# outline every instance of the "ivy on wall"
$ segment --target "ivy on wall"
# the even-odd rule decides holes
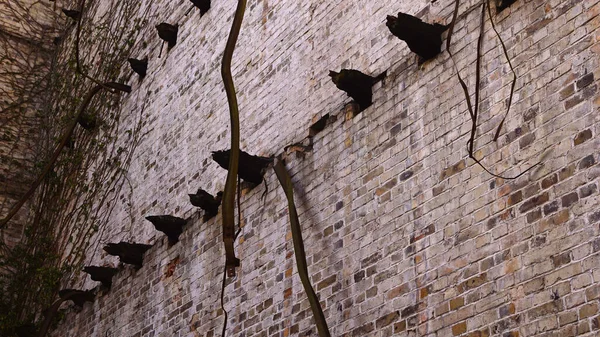
[[[120,99],[127,87],[117,83],[127,83],[130,72],[124,65],[135,47],[148,13],[141,11],[139,1],[128,0],[116,2],[100,8],[98,2],[87,7],[84,1],[79,4],[81,14],[76,22],[63,16],[58,10],[51,12],[53,22],[62,28],[55,32],[57,45],[47,50],[32,50],[32,54],[49,52],[48,62],[36,67],[32,63],[38,59],[31,56],[31,62],[15,57],[15,64],[22,64],[19,74],[2,73],[3,80],[11,84],[12,102],[1,107],[0,114],[15,115],[24,109],[37,117],[36,132],[42,136],[35,143],[32,152],[39,153],[29,174],[32,193],[26,195],[16,204],[4,205],[3,209],[12,208],[0,226],[1,231],[20,226],[24,229],[19,243],[0,242],[0,336],[13,336],[19,328],[44,320],[43,312],[56,299],[58,290],[63,286],[75,284],[85,261],[96,249],[127,179],[125,174],[135,151],[143,136],[146,124],[143,108],[125,121]],[[29,29],[30,33],[43,44],[49,35],[42,29]],[[29,15],[18,19],[24,24],[34,28],[39,25]],[[28,129],[17,129],[16,139],[26,139]],[[1,41],[5,46],[12,41],[8,38]],[[56,156],[42,155],[50,153]],[[18,218],[11,215],[18,213]]]

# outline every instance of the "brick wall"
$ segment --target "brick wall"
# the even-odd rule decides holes
[[[307,136],[310,124],[329,113],[327,127],[313,138],[313,150],[302,157],[290,157],[287,166],[292,174],[311,278],[320,299],[333,336],[596,336],[600,328],[599,154],[600,1],[519,1],[493,18],[507,46],[518,76],[514,104],[498,142],[491,140],[504,111],[510,87],[510,73],[488,19],[485,33],[481,91],[482,97],[476,154],[493,173],[515,175],[541,160],[543,165],[514,180],[496,179],[469,160],[466,148],[470,126],[465,100],[447,52],[420,66],[405,44],[391,35],[384,23],[385,15],[401,11],[448,24],[454,7],[450,0],[389,2],[357,1],[250,1],[234,62],[234,75],[240,101],[242,148],[252,154],[275,155]],[[197,10],[184,17],[190,2],[153,1],[144,4],[156,17],[146,29],[137,57],[149,56],[149,74],[142,82],[131,76],[133,91],[125,100],[133,118],[142,112],[149,122],[146,136],[128,175],[130,186],[117,206],[111,229],[104,231],[87,262],[117,266],[118,260],[102,253],[102,243],[124,240],[153,244],[139,270],[123,265],[110,291],[99,289],[96,301],[79,309],[71,307],[54,336],[218,336],[224,320],[219,301],[224,255],[221,239],[220,215],[205,223],[186,197],[200,187],[214,194],[222,189],[226,172],[210,159],[210,151],[228,148],[229,118],[219,68],[235,1],[213,2],[213,8],[201,19]],[[267,184],[244,190],[242,198],[242,233],[235,249],[242,262],[237,277],[228,281],[225,306],[229,313],[228,336],[317,336],[311,313],[296,270],[285,198],[271,169],[265,176]],[[327,71],[353,67],[371,75],[387,69],[388,77],[374,88],[374,105],[355,117],[347,113],[349,99],[330,82]],[[479,26],[479,1],[462,3],[452,46],[458,67],[470,88],[474,88],[476,42]],[[143,217],[165,213],[190,219],[180,242],[172,247]],[[163,21],[180,24],[178,44],[158,59],[159,41],[152,26]],[[97,285],[88,279],[75,285],[89,289]]]
[[[40,101],[39,88],[43,87],[44,77],[49,70],[52,53],[52,39],[56,32],[52,4],[48,2],[39,2],[31,0],[0,0],[0,208],[0,218],[4,219],[5,216],[27,190],[34,177],[36,156],[41,149],[40,115]],[[27,204],[13,219],[5,229],[0,230],[0,240],[10,246],[20,240],[29,211]]]

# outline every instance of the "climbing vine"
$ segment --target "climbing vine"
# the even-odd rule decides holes
[[[9,229],[24,228],[18,244],[0,239],[0,336],[13,336],[19,327],[40,322],[44,318],[42,313],[56,298],[57,290],[79,281],[77,276],[90,252],[95,249],[114,207],[122,196],[121,190],[127,180],[126,173],[134,153],[143,136],[146,123],[142,107],[125,119],[121,102],[127,86],[120,85],[130,81],[130,71],[125,71],[126,61],[136,47],[136,42],[147,17],[137,1],[128,0],[101,7],[98,3],[85,6],[85,1],[75,5],[81,13],[78,21],[67,18],[56,8],[46,9],[51,18],[45,27],[31,19],[30,8],[14,8],[14,14],[25,12],[18,20],[31,26],[27,37],[48,48],[44,50],[32,50],[29,58],[7,53],[1,56],[14,62],[16,71],[2,73],[3,89],[10,91],[10,100],[2,102],[0,115],[15,117],[2,123],[3,140],[12,142],[13,148],[2,155],[14,158],[24,139],[30,141],[29,128],[18,128],[19,112],[26,112],[34,117],[36,132],[42,135],[31,143],[32,169],[24,175],[29,183],[40,181],[39,185],[31,185],[32,195],[21,195],[20,200],[3,200],[0,226],[3,236]],[[15,39],[1,34],[3,46],[7,46]],[[54,25],[62,28],[49,33],[42,28]],[[42,55],[51,55],[44,60]]]

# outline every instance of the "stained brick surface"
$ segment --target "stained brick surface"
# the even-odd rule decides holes
[[[431,21],[449,23],[453,1],[256,1],[250,0],[232,70],[240,99],[242,148],[249,153],[268,156],[282,153],[285,146],[304,140],[313,121],[329,113],[327,125],[312,138],[313,151],[288,159],[287,166],[292,175],[311,277],[333,336],[597,336],[600,265],[598,211],[600,99],[596,90],[600,76],[600,1],[519,1],[493,17],[519,77],[513,105],[497,143],[491,140],[505,110],[511,77],[498,42],[486,18],[479,128],[475,154],[494,173],[513,176],[541,160],[543,164],[514,181],[492,177],[467,157],[466,146],[471,123],[453,64],[446,52],[420,66],[405,44],[392,36],[384,25],[385,15],[404,11]],[[152,6],[161,21],[179,22],[181,38],[173,49],[158,59],[159,41],[149,26],[145,37],[148,44],[138,54],[150,56],[148,75],[142,82],[132,81],[133,91],[125,101],[134,115],[144,106],[150,124],[128,176],[132,189],[123,198],[134,202],[116,204],[112,227],[101,239],[105,241],[130,240],[154,244],[140,270],[125,268],[114,278],[113,287],[81,310],[70,309],[54,336],[219,336],[224,318],[219,303],[224,257],[219,216],[202,223],[201,214],[188,203],[187,194],[202,188],[212,193],[222,190],[226,172],[210,160],[210,151],[228,148],[229,118],[219,71],[219,62],[236,2],[218,0],[202,19],[196,11],[184,17],[188,2],[154,1]],[[241,199],[243,229],[235,249],[242,261],[237,278],[227,281],[225,306],[229,313],[228,336],[317,336],[312,317],[295,265],[285,198],[271,169],[265,174],[266,184],[244,192]],[[474,88],[476,40],[479,22],[479,1],[462,2],[452,46],[457,66],[470,88]],[[354,117],[349,98],[331,83],[327,71],[353,67],[373,75],[388,70],[388,77],[374,88],[374,104]],[[171,214],[190,219],[178,244],[169,247],[165,238],[142,219],[149,214]],[[117,261],[97,253],[89,258],[94,263],[116,265]],[[87,279],[83,286],[90,288],[96,285]]]

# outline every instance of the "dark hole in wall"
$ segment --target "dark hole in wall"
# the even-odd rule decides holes
[[[63,8],[62,11],[66,16],[74,20],[78,20],[81,14],[80,11],[76,10],[67,9]]]
[[[331,115],[327,114],[323,116],[320,119],[310,126],[309,131],[309,136],[314,136],[324,130]]]

